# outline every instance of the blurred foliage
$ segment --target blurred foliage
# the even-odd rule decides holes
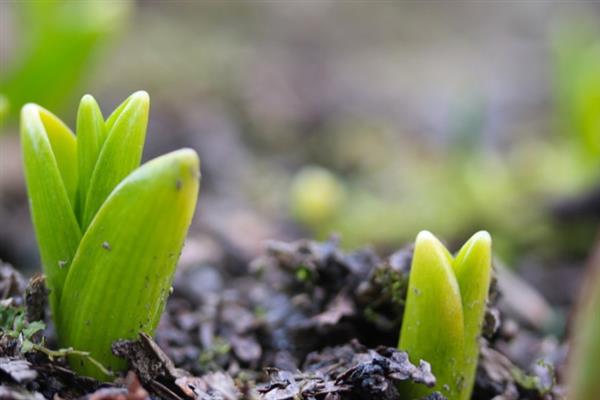
[[[439,157],[416,157],[410,161],[413,167],[393,169],[380,176],[380,182],[374,187],[368,176],[354,177],[344,183],[340,177],[332,183],[332,173],[326,181],[320,175],[327,173],[323,171],[318,174],[311,173],[315,167],[309,167],[299,173],[293,185],[292,204],[296,210],[302,208],[302,213],[295,211],[295,216],[319,236],[324,237],[333,231],[340,233],[346,245],[353,247],[367,242],[390,246],[410,239],[410,235],[424,227],[434,229],[446,238],[460,238],[470,230],[487,228],[496,234],[496,251],[509,259],[523,247],[549,239],[553,231],[548,216],[547,199],[575,191],[581,186],[571,177],[583,174],[571,153],[562,153],[555,145],[523,142],[522,147],[504,155],[491,151],[480,150],[466,154],[451,154],[440,161]],[[346,196],[331,196],[332,187],[348,186]],[[324,207],[325,201],[306,200],[329,196],[329,203]],[[322,218],[323,208],[327,209],[327,218]]]
[[[428,228],[457,243],[473,230],[488,229],[494,235],[496,251],[508,258],[543,242],[545,250],[584,249],[590,242],[589,226],[557,227],[549,216],[552,201],[579,193],[594,184],[600,162],[600,72],[600,33],[583,27],[580,19],[555,33],[548,47],[543,35],[522,36],[505,30],[505,20],[547,33],[572,17],[558,9],[556,22],[540,25],[536,12],[527,16],[517,9],[496,15],[497,27],[473,20],[473,32],[496,29],[507,34],[505,42],[494,42],[492,52],[475,39],[456,36],[452,26],[463,26],[465,12],[459,7],[446,10],[443,20],[430,13],[428,6],[410,8],[397,4],[370,6],[299,2],[293,7],[275,2],[256,4],[185,2],[175,7],[163,2],[141,2],[135,14],[136,24],[119,43],[109,60],[90,76],[88,87],[109,103],[122,92],[142,87],[149,89],[158,106],[154,124],[173,133],[148,144],[153,155],[175,144],[207,149],[202,156],[217,196],[226,196],[228,207],[250,208],[262,212],[261,220],[286,226],[289,214],[321,239],[338,231],[347,247],[369,243],[388,248],[413,239],[416,232]],[[73,93],[111,34],[123,27],[132,8],[132,1],[54,1],[11,2],[16,21],[6,76],[0,77],[0,116],[12,117],[22,103],[31,100],[58,111],[77,97]],[[527,67],[514,73],[503,61],[512,57],[489,58],[489,54],[520,54],[520,49],[535,50]],[[432,40],[435,35],[399,21],[399,17],[432,27],[445,41]],[[272,189],[285,186],[302,165],[288,192]],[[446,63],[447,68],[431,68],[437,61]]]
[[[11,3],[17,16],[17,29],[14,33],[16,45],[4,75],[0,77],[0,124],[5,117],[13,117],[25,102],[35,102],[54,109],[61,107],[74,98],[74,92],[87,70],[92,66],[94,57],[109,37],[121,28],[130,12],[132,4],[129,0],[114,1],[109,3],[98,1],[41,0]]]
[[[323,171],[314,175],[315,166],[299,171],[294,183],[291,198],[295,217],[319,236],[324,237],[334,231],[340,233],[347,246],[356,246],[368,242],[391,246],[410,239],[414,232],[424,228],[434,230],[446,238],[460,239],[470,230],[489,229],[496,239],[496,251],[507,259],[516,256],[523,248],[542,243],[549,249],[584,251],[589,248],[594,227],[556,227],[551,217],[551,205],[553,201],[582,193],[597,182],[600,159],[600,35],[583,35],[581,31],[566,30],[560,32],[555,39],[552,83],[555,88],[556,111],[558,132],[544,137],[534,134],[519,136],[505,149],[485,143],[486,104],[477,98],[456,107],[449,124],[450,140],[443,151],[422,150],[413,144],[407,149],[401,144],[387,144],[387,151],[371,152],[364,143],[347,140],[346,145],[354,148],[348,153],[351,160],[358,151],[363,157],[386,161],[390,165],[375,173],[356,173],[336,177],[337,182],[332,183],[333,172]],[[333,186],[347,187],[347,196],[331,196]],[[328,212],[326,218],[321,217],[325,201],[306,200],[329,196]],[[302,212],[297,212],[299,204],[303,204]],[[321,177],[329,173],[327,180]]]
[[[555,69],[555,96],[560,119],[559,124],[584,157],[596,166],[600,160],[600,32],[583,24],[577,26],[569,25],[564,27],[557,33],[553,50]]]
[[[307,166],[301,171],[296,178],[292,188],[292,204],[293,212],[296,217],[312,226],[317,227],[331,220],[336,214],[337,209],[344,200],[345,194],[345,190],[342,184],[334,175],[324,168]]]

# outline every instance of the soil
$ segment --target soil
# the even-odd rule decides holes
[[[0,337],[0,398],[29,399],[121,399],[138,400],[150,398],[177,399],[259,399],[270,400],[303,399],[402,399],[396,388],[399,381],[408,380],[430,386],[435,385],[435,377],[425,359],[416,365],[409,361],[409,355],[396,349],[413,248],[406,246],[383,259],[369,249],[350,252],[341,251],[335,238],[328,241],[269,242],[262,256],[247,264],[225,257],[223,264],[185,260],[174,281],[174,290],[154,338],[142,333],[137,340],[114,342],[112,351],[129,362],[129,370],[109,385],[78,375],[69,369],[63,357],[69,352],[48,351],[56,346],[51,323],[47,318],[43,277],[35,276],[28,284],[19,273],[7,264],[0,269],[0,291],[4,329]],[[557,399],[562,397],[561,374],[565,362],[566,346],[527,321],[529,301],[516,311],[503,297],[502,286],[495,283],[491,290],[473,399]],[[47,327],[43,332],[21,332],[16,335],[6,328],[6,319],[23,309],[28,321],[44,320]],[[441,394],[435,393],[427,399],[444,399]]]

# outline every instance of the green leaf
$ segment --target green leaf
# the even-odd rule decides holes
[[[158,322],[170,289],[171,280],[182,245],[195,208],[199,182],[199,162],[195,151],[184,149],[167,154],[145,164],[136,170],[117,186],[95,216],[83,238],[66,281],[57,322],[61,343],[88,352],[101,363],[114,369],[124,368],[124,362],[111,354],[111,344],[116,338],[135,339],[141,330],[151,335]],[[89,362],[71,357],[70,362],[79,372],[101,378],[102,374]]]
[[[13,321],[13,325],[12,330],[9,334],[10,336],[17,337],[21,334],[23,330],[26,326],[26,322],[24,313],[17,313]]]
[[[106,128],[107,132],[112,130],[116,122],[121,116],[126,107],[128,106],[131,101],[133,97],[133,95],[131,95],[120,104],[110,115],[106,120],[105,125],[106,123]],[[141,93],[142,92],[137,92],[133,94]]]
[[[50,302],[54,316],[58,304],[68,269],[80,241],[81,233],[72,206],[75,197],[76,173],[72,173],[76,166],[76,145],[74,137],[60,121],[49,112],[34,104],[28,104],[23,107],[21,115],[21,139],[23,154],[25,175],[28,191],[31,214],[40,252],[43,268],[47,276],[47,284],[50,290]]]
[[[74,206],[76,198],[78,178],[77,163],[77,144],[75,136],[72,132],[61,120],[51,113],[43,108],[39,107],[39,114],[49,140],[65,187],[69,196],[70,203]]]
[[[15,307],[0,303],[0,332],[8,332],[13,330],[14,323],[15,319],[19,313],[24,313],[22,308]]]
[[[93,97],[89,95],[85,95],[80,102],[77,119],[77,145],[78,159],[79,181],[78,217],[80,222],[82,221],[84,208],[90,181],[101,149],[106,137],[106,132],[104,120],[100,109],[97,103]]]
[[[33,350],[35,346],[35,344],[31,341],[27,339],[24,339],[21,344],[20,351],[23,353],[27,353]]]
[[[25,339],[30,339],[37,333],[44,330],[45,328],[45,324],[41,321],[34,321],[27,323],[27,324],[22,330],[23,335]]]
[[[491,277],[491,238],[488,232],[480,231],[471,237],[460,250],[453,262],[453,266],[460,289],[464,320],[464,384],[461,399],[470,399],[474,382],[479,353],[479,341],[482,323],[484,318]]]
[[[102,147],[93,171],[86,198],[82,221],[82,229],[86,230],[100,207],[115,187],[132,171],[139,166],[143,150],[149,111],[149,98],[147,93],[142,90],[131,95],[113,114],[106,123],[107,137]]]
[[[451,264],[452,258],[446,248],[430,232],[424,231],[417,236],[412,263],[407,297],[400,337],[399,348],[407,352],[413,362],[418,363],[421,359],[430,362],[437,381],[435,388],[428,388],[422,385],[401,384],[402,393],[412,398],[418,398],[437,390],[440,391],[450,399],[457,398],[459,392],[463,360],[464,336],[464,322],[460,291]]]

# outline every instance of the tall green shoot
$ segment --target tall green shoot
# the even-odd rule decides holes
[[[151,334],[157,325],[168,295],[173,274],[195,208],[199,185],[199,161],[195,151],[188,149],[175,151],[140,165],[149,111],[149,97],[143,90],[133,94],[105,120],[96,101],[87,94],[81,101],[77,119],[77,136],[58,118],[38,105],[28,104],[23,107],[21,115],[21,136],[24,165],[32,218],[50,293],[50,305],[61,345],[88,352],[104,365],[116,370],[125,368],[124,362],[112,355],[111,346],[116,339],[135,339],[140,331]],[[73,368],[82,373],[101,378],[107,377],[87,360],[71,356],[70,361]]]

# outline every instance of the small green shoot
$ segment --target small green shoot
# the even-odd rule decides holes
[[[479,352],[479,337],[484,316],[491,275],[491,239],[489,233],[482,231],[477,233],[467,241],[454,258],[442,243],[429,232],[424,231],[417,236],[410,274],[407,298],[398,348],[408,352],[413,362],[422,359],[431,363],[437,382],[435,388],[427,388],[420,385],[402,384],[401,391],[410,398],[419,398],[435,391],[440,391],[450,400],[465,400],[470,398],[475,376]]]
[[[35,347],[33,336],[45,329],[45,324],[41,321],[27,321],[23,307],[17,307],[0,305],[0,332],[12,338],[18,339],[19,343],[19,350],[24,353],[29,351]]]
[[[175,267],[195,208],[199,185],[199,161],[195,151],[188,149],[178,150],[150,161],[140,167],[149,109],[149,98],[146,92],[136,92],[127,99],[105,120],[95,100],[89,95],[82,97],[77,119],[77,137],[52,113],[35,104],[24,105],[21,116],[21,135],[25,173],[33,222],[50,293],[49,299],[61,346],[77,348],[83,357],[71,351],[68,357],[73,368],[82,373],[99,378],[108,378],[87,355],[114,370],[124,369],[126,364],[111,353],[111,343],[118,339],[135,339],[140,331],[152,334],[158,322],[166,301]]]
[[[45,328],[44,322],[40,321],[28,321],[24,307],[17,307],[1,304],[0,307],[0,333],[12,338],[17,339],[17,348],[22,353],[26,353],[34,351],[40,352],[46,355],[49,359],[62,358],[73,356],[77,356],[85,359],[90,363],[96,366],[98,370],[106,376],[112,376],[112,372],[108,370],[100,363],[92,357],[89,352],[78,351],[71,348],[52,350],[44,346],[44,337],[36,337],[38,333],[42,332]]]

